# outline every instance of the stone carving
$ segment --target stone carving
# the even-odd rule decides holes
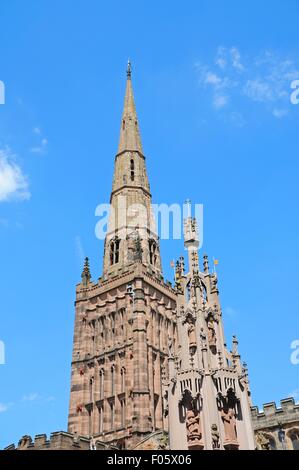
[[[193,284],[194,288],[201,288],[201,286],[202,288],[200,279],[197,269],[193,274]]]
[[[191,356],[194,356],[195,353],[197,348],[196,335],[195,325],[192,323],[191,322],[188,326],[187,332],[188,332],[189,347],[189,351]]]
[[[221,412],[221,417],[224,424],[225,436],[225,442],[232,443],[236,443],[237,441],[236,426],[235,413],[233,409],[222,409]]]
[[[174,357],[174,342],[173,337],[172,339],[169,335],[168,340],[168,353],[169,357]]]
[[[256,441],[259,446],[261,450],[270,450],[271,448],[270,442],[269,438],[265,436],[266,435],[261,432],[259,432],[256,437]]]
[[[169,409],[168,394],[168,390],[165,390],[164,394],[163,395],[163,415],[165,418],[167,417],[169,413]]]
[[[195,353],[197,348],[196,331],[195,324],[196,318],[194,314],[191,309],[188,308],[184,314],[183,310],[182,309],[183,319],[183,324],[187,323],[187,332],[189,344],[189,350],[192,357]]]
[[[224,443],[224,447],[227,449],[237,449],[238,445],[236,427],[235,408],[238,400],[233,389],[229,388],[225,397],[222,393],[218,393],[218,405],[220,409],[220,414],[223,422],[225,438]]]
[[[200,401],[201,397],[198,391],[194,396],[189,388],[185,388],[182,394],[181,398],[179,402],[183,407],[186,411],[186,420],[187,444],[189,449],[199,450],[203,449],[204,446],[202,442],[202,432],[200,414]]]
[[[206,334],[204,332],[203,328],[201,328],[200,337],[201,339],[202,349],[207,349],[207,341]]]
[[[220,434],[218,430],[217,424],[213,424],[212,423],[211,428],[212,446],[213,450],[221,448],[220,447]]]
[[[209,316],[207,321],[208,335],[208,342],[211,349],[216,349],[216,333],[215,331],[213,318],[210,316]]]
[[[202,435],[201,426],[199,413],[192,409],[191,409],[187,411],[186,416],[187,441],[188,448],[191,449],[195,449],[202,448],[202,441],[201,443]]]
[[[95,441],[93,437],[91,437],[90,442],[90,450],[97,450],[96,442]]]
[[[211,285],[211,292],[213,293],[218,292],[218,288],[217,285],[218,281],[217,276],[218,275],[214,274],[210,277]]]
[[[178,294],[183,294],[183,286],[181,280],[182,275],[181,268],[179,263],[178,261],[176,265],[175,278],[175,288]]]
[[[168,442],[168,438],[167,434],[164,434],[160,436],[161,437],[157,439],[158,441],[158,450],[164,450],[169,449]]]

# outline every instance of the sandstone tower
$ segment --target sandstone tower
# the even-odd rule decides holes
[[[168,364],[168,337],[176,343],[176,294],[173,288],[163,281],[158,237],[155,232],[151,208],[151,195],[139,131],[131,80],[131,67],[128,63],[125,100],[121,124],[118,152],[116,156],[111,201],[112,208],[105,242],[103,275],[96,284],[92,282],[87,259],[82,275],[82,281],[77,287],[70,404],[68,430],[86,436],[98,436],[101,441],[128,448],[157,430],[167,430],[168,422],[163,410],[162,389],[162,376]]]
[[[250,412],[250,395],[246,365],[241,364],[236,337],[231,352],[226,349],[216,275],[209,272],[208,259],[204,256],[204,268],[200,270],[198,258],[198,238],[196,221],[190,216],[185,221],[185,247],[188,253],[189,270],[186,274],[182,256],[176,265],[176,282],[174,287],[163,280],[159,244],[152,213],[150,189],[142,147],[131,81],[131,67],[128,63],[126,90],[118,151],[116,155],[111,198],[111,209],[104,251],[103,275],[97,283],[92,282],[87,258],[82,274],[82,281],[76,288],[76,309],[68,431],[123,448],[133,448],[159,431],[169,432],[170,448],[175,449],[253,449],[254,443]]]

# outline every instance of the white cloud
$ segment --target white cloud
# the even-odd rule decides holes
[[[224,314],[225,314],[230,317],[235,317],[237,315],[237,311],[233,308],[229,306],[225,308],[224,309]]]
[[[8,407],[8,405],[1,403],[0,404],[0,413],[7,411]]]
[[[261,53],[256,57],[244,59],[238,47],[228,47],[220,46],[217,50],[216,55],[210,64],[196,63],[199,84],[202,88],[210,90],[211,103],[214,109],[224,117],[224,111],[227,115],[225,120],[239,125],[240,119],[229,119],[229,116],[242,115],[243,125],[245,121],[243,117],[245,111],[239,107],[246,107],[246,112],[250,101],[253,106],[259,106],[275,118],[281,119],[289,115],[290,97],[291,93],[290,86],[292,81],[299,78],[299,62],[279,55],[268,50]]]
[[[282,109],[274,108],[272,113],[274,117],[275,117],[279,119],[283,118],[284,117],[288,114],[288,111],[286,109]]]
[[[80,269],[83,267],[85,256],[83,247],[82,242],[80,236],[77,235],[75,238],[75,247],[77,258],[80,264]]]
[[[215,108],[222,108],[228,104],[228,97],[224,95],[215,95],[214,97],[213,104]]]
[[[222,69],[224,69],[227,65],[226,52],[226,48],[225,48],[221,46],[218,49],[215,61],[215,64]]]
[[[238,48],[236,47],[232,47],[229,49],[225,47],[222,46],[218,47],[218,48],[215,60],[215,64],[221,69],[229,68],[230,67],[235,69],[241,72],[244,70],[244,66],[241,62],[241,54]]]
[[[41,139],[39,144],[30,148],[30,152],[32,153],[39,154],[45,154],[47,149],[48,143],[48,139],[44,137],[40,137]],[[33,132],[37,135],[42,136],[42,132],[40,128],[41,127],[35,127],[33,130]]]
[[[55,397],[54,396],[50,396],[48,397],[47,397],[45,401],[46,401],[46,403],[52,402],[55,401]]]
[[[8,402],[10,403],[0,403],[0,413],[5,412],[15,404],[12,402]]]
[[[38,399],[39,398],[39,394],[37,392],[33,392],[27,395],[25,395],[22,397],[22,401],[34,401]]]
[[[243,90],[245,95],[246,95],[254,101],[265,102],[274,100],[273,88],[270,83],[266,81],[259,78],[252,80],[248,80],[245,85]]]
[[[216,74],[209,71],[207,71],[207,72],[204,79],[206,84],[210,84],[216,86],[216,87],[220,87],[222,84],[222,80]]]
[[[241,55],[239,50],[235,47],[234,47],[230,49],[230,54],[231,58],[232,66],[239,71],[243,71],[244,69],[244,67],[241,62]]]
[[[23,173],[22,169],[16,162],[15,156],[11,152],[8,148],[4,149],[0,149],[0,202],[12,200],[24,200],[30,198],[29,185],[27,177]]]

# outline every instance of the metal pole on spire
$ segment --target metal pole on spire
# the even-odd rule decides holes
[[[132,68],[131,64],[130,59],[128,59],[127,66],[127,77],[130,78],[131,78],[131,74]]]
[[[185,204],[187,208],[187,216],[188,218],[191,217],[191,201],[190,199],[186,199]]]

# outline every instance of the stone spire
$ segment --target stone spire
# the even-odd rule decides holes
[[[136,110],[134,99],[131,76],[131,64],[128,60],[127,69],[127,80],[125,97],[123,113],[122,117],[118,153],[125,151],[138,151],[142,154],[142,147],[138,124],[138,120]]]
[[[145,157],[142,152],[142,147],[138,127],[137,115],[133,95],[131,76],[131,65],[128,61],[126,88],[118,152],[115,159],[114,174],[110,201],[111,209],[108,225],[108,229],[105,241],[104,267],[103,271],[104,276],[126,268],[131,265],[140,262],[149,267],[156,275],[161,275],[161,264],[159,242],[151,202],[150,186],[147,174]]]

